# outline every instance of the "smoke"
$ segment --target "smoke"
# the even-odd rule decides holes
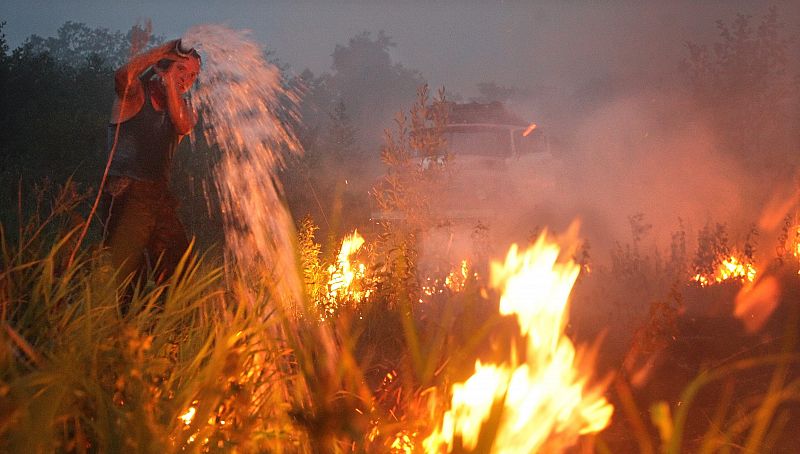
[[[745,219],[746,192],[750,190],[750,178],[731,157],[720,150],[713,133],[703,121],[688,119],[687,105],[658,95],[615,99],[578,122],[569,149],[555,151],[561,158],[561,171],[552,204],[561,216],[573,216],[583,219],[584,232],[595,246],[606,249],[615,241],[631,240],[630,216],[643,213],[645,222],[652,225],[652,240],[658,245],[665,245],[671,232],[683,225],[691,230],[699,229],[707,222],[739,222]],[[683,116],[682,122],[670,121],[670,116]]]
[[[544,226],[563,231],[575,218],[582,221],[581,233],[589,242],[597,258],[603,262],[616,243],[633,242],[630,217],[643,214],[642,223],[650,226],[641,244],[648,248],[668,249],[671,235],[678,230],[684,230],[691,245],[697,232],[708,224],[725,223],[732,245],[739,245],[754,226],[759,228],[764,244],[763,253],[771,253],[782,220],[797,201],[797,190],[791,181],[774,177],[765,185],[765,169],[751,166],[726,147],[710,117],[699,112],[685,90],[673,85],[669,90],[631,90],[609,96],[581,115],[554,113],[551,118],[560,118],[561,123],[548,131],[546,124],[542,129],[558,138],[551,141],[552,163],[534,168],[513,161],[508,174],[515,189],[506,193],[497,204],[503,208],[491,225],[497,239],[503,241],[525,241]],[[781,153],[789,154],[794,149],[788,144]],[[537,186],[537,179],[551,184]]]

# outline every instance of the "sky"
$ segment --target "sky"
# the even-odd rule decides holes
[[[235,0],[226,2],[202,0],[188,1],[4,0],[0,6],[0,18],[7,21],[5,32],[12,46],[17,45],[32,33],[50,37],[65,20],[83,22],[91,26],[125,31],[142,18],[151,18],[155,32],[169,37],[178,36],[193,25],[204,23],[224,23],[232,27],[250,29],[260,41],[297,72],[309,68],[317,73],[330,69],[332,49],[362,31],[385,31],[397,44],[392,57],[409,68],[418,69],[433,86],[445,86],[470,96],[477,82],[492,81],[508,86],[557,85],[576,88],[594,78],[627,72],[645,77],[662,71],[665,65],[673,67],[684,51],[683,42],[692,40],[705,41],[715,36],[714,22],[719,19],[730,21],[737,12],[759,15],[766,11],[765,2],[736,0],[654,1],[532,1],[406,0],[384,1]],[[783,17],[798,22],[800,1],[777,1]]]

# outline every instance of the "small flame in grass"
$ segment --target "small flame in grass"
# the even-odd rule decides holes
[[[199,402],[198,400],[194,400],[186,412],[179,416],[178,418],[183,422],[184,426],[182,430],[187,431],[192,429],[189,426],[194,422],[197,415],[197,406]],[[222,415],[225,406],[220,406],[218,409],[218,413],[210,416],[206,423],[213,430],[218,431],[225,428],[226,422]],[[202,429],[196,429],[186,440],[186,444],[191,444],[197,441]],[[205,436],[200,443],[202,446],[202,452],[209,452],[208,450],[209,438]],[[225,442],[221,440],[218,443],[218,447],[223,447]]]
[[[470,267],[468,262],[466,259],[461,261],[461,264],[459,270],[450,272],[445,279],[445,286],[453,292],[457,292],[463,290],[470,273]]]
[[[699,273],[692,277],[692,280],[698,283],[702,286],[721,283],[728,280],[740,280],[746,283],[750,283],[754,281],[757,274],[757,269],[752,263],[739,259],[734,255],[721,260],[713,275]]]
[[[364,238],[355,230],[352,234],[347,236],[343,239],[341,248],[338,256],[336,265],[331,265],[328,269],[331,277],[328,283],[328,296],[333,300],[340,300],[347,299],[359,302],[363,299],[368,296],[367,292],[359,291],[354,288],[354,282],[364,278],[366,268],[364,264],[352,261],[352,257],[358,252],[365,242]]]
[[[473,271],[473,267],[468,260],[464,259],[457,268],[452,270],[444,278],[438,277],[430,277],[426,278],[425,282],[421,287],[421,292],[423,297],[419,299],[419,303],[424,303],[428,297],[432,297],[438,294],[454,294],[463,291],[469,279],[478,279],[478,273]]]
[[[788,238],[787,241],[789,244],[788,249],[794,258],[800,259],[800,226],[795,226],[791,229],[794,233],[793,237]],[[798,275],[800,275],[800,270],[798,270]]]
[[[527,344],[524,364],[485,364],[476,361],[475,373],[466,381],[453,385],[451,408],[444,414],[442,422],[423,443],[427,452],[454,451],[460,443],[467,451],[491,445],[491,452],[509,453],[528,452],[560,452],[575,444],[580,435],[599,432],[609,424],[614,409],[602,395],[604,386],[587,387],[591,370],[580,370],[591,362],[581,360],[572,343],[563,333],[566,323],[568,298],[581,267],[571,260],[560,260],[560,246],[548,241],[544,232],[530,249],[520,254],[516,245],[512,246],[504,264],[492,263],[491,286],[501,289],[500,313],[515,315]],[[495,434],[490,433],[492,424],[497,425]],[[486,437],[494,438],[490,445]]]
[[[791,240],[792,247],[791,245],[792,254],[796,257],[800,257],[800,225],[793,228],[794,232],[794,236]]]
[[[196,407],[192,406],[183,414],[179,417],[184,423],[186,426],[191,425],[191,424],[196,413]]]
[[[417,435],[417,432],[402,431],[396,435],[390,447],[392,454],[411,454],[415,453],[414,446],[415,448],[414,439]]]
[[[537,125],[535,123],[531,123],[522,134],[523,137],[526,137],[531,133],[537,128]]]

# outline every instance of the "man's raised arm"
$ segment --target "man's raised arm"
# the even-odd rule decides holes
[[[181,57],[174,52],[178,40],[173,40],[150,50],[144,53],[135,56],[115,72],[115,89],[119,98],[128,98],[140,96],[142,92],[142,88],[139,77],[143,72],[163,59],[177,60]]]

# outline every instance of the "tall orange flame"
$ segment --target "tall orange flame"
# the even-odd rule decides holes
[[[502,291],[499,310],[503,314],[515,314],[521,331],[527,342],[524,364],[484,364],[476,362],[474,373],[466,382],[453,385],[451,408],[444,414],[442,422],[422,444],[427,452],[435,453],[462,448],[472,450],[491,445],[491,452],[503,453],[563,451],[576,443],[580,435],[599,432],[609,424],[614,409],[603,396],[604,386],[587,387],[590,371],[582,371],[580,365],[586,366],[588,361],[580,361],[574,345],[563,333],[566,323],[568,298],[581,267],[571,260],[559,260],[560,246],[548,241],[544,232],[531,248],[520,254],[516,245],[511,246],[504,264],[492,263],[491,284]],[[490,434],[489,419],[498,418],[496,433]],[[493,437],[492,443],[484,444],[486,436]]]
[[[363,277],[365,273],[365,265],[351,262],[351,258],[363,245],[365,241],[363,237],[355,230],[352,234],[347,236],[343,239],[341,248],[337,258],[337,265],[330,265],[328,269],[331,277],[328,283],[328,295],[331,300],[350,299],[356,301],[361,301],[366,295],[362,292],[353,290],[353,285],[354,281]]]

